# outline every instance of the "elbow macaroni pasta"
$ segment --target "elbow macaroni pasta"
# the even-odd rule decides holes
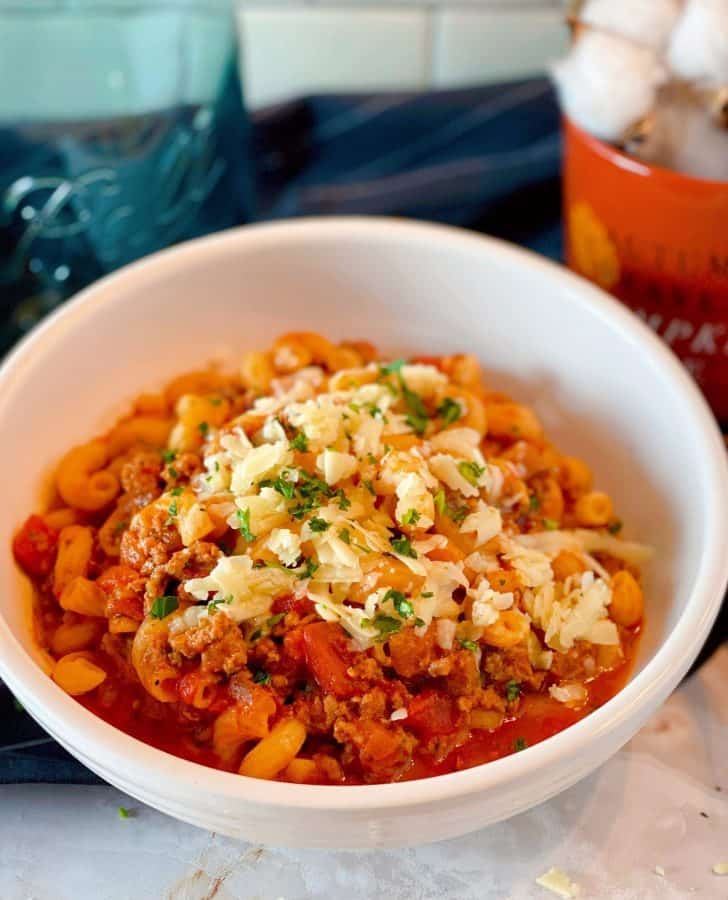
[[[306,784],[351,784],[394,781],[457,769],[513,752],[586,715],[618,690],[628,673],[643,621],[645,602],[632,544],[622,546],[611,497],[597,488],[590,465],[551,444],[534,410],[486,387],[478,361],[471,354],[383,361],[367,341],[335,342],[317,333],[285,333],[268,349],[249,350],[232,376],[211,370],[180,375],[158,393],[141,395],[127,416],[105,435],[69,450],[56,471],[57,500],[42,516],[30,516],[13,541],[15,557],[37,586],[37,631],[57,685],[103,718],[164,750],[244,776]]]

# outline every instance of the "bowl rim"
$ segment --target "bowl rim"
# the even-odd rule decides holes
[[[20,644],[4,618],[0,615],[0,675],[31,715],[74,751],[135,786],[165,786],[164,792],[184,799],[189,790],[265,807],[327,811],[357,811],[412,807],[444,799],[453,799],[516,781],[587,750],[594,741],[621,729],[626,741],[639,710],[661,702],[680,680],[699,651],[718,612],[728,578],[728,555],[722,551],[728,541],[728,462],[719,430],[702,395],[679,361],[642,321],[597,287],[549,260],[506,242],[453,227],[386,217],[339,216],[301,219],[241,227],[181,244],[136,262],[96,282],[54,312],[18,344],[0,366],[0,386],[10,385],[59,333],[72,331],[76,323],[106,304],[113,304],[118,286],[141,288],[175,269],[181,256],[192,264],[221,252],[224,256],[244,244],[248,249],[299,242],[331,242],[346,237],[371,241],[433,243],[441,254],[446,246],[489,254],[571,288],[599,319],[638,346],[645,365],[656,367],[670,382],[695,433],[695,444],[708,495],[705,499],[708,536],[685,608],[664,643],[618,694],[582,720],[550,738],[519,753],[459,772],[391,784],[339,786],[300,785],[259,780],[214,769],[167,754],[117,730],[63,692]],[[5,412],[7,391],[0,391],[0,422]]]

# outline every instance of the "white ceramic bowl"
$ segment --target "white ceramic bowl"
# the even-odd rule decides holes
[[[667,697],[693,661],[719,608],[728,573],[728,475],[722,442],[703,400],[679,364],[642,323],[601,292],[562,269],[508,245],[455,230],[391,220],[338,219],[306,221],[240,229],[162,253],[103,280],[65,306],[19,346],[0,369],[0,469],[4,474],[0,554],[0,673],[30,713],[74,755],[103,778],[146,803],[197,825],[264,844],[327,847],[388,847],[432,841],[461,834],[512,815],[547,799],[592,771],[623,745]],[[124,735],[85,710],[44,675],[35,660],[24,604],[29,589],[14,567],[9,548],[14,529],[39,502],[41,477],[68,447],[106,427],[136,393],[207,360],[220,350],[266,346],[278,332],[306,328],[334,336],[367,338],[391,353],[475,351],[489,372],[491,383],[534,405],[557,442],[593,463],[599,483],[613,494],[629,535],[655,545],[656,558],[647,574],[647,626],[633,677],[623,691],[591,716],[558,735],[509,758],[450,775],[395,785],[348,787],[301,786],[250,780],[174,758]]]

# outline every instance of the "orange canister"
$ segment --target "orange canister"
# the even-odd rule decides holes
[[[637,161],[583,131],[565,119],[564,210],[568,266],[615,295],[645,320],[680,357],[699,383],[719,420],[728,426],[728,182],[702,180]]]

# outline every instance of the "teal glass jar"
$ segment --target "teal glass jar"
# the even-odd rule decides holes
[[[229,0],[0,0],[0,347],[6,347],[60,301],[107,272],[168,245],[248,220],[252,214],[252,174],[249,162],[248,131],[238,75],[234,22]]]

